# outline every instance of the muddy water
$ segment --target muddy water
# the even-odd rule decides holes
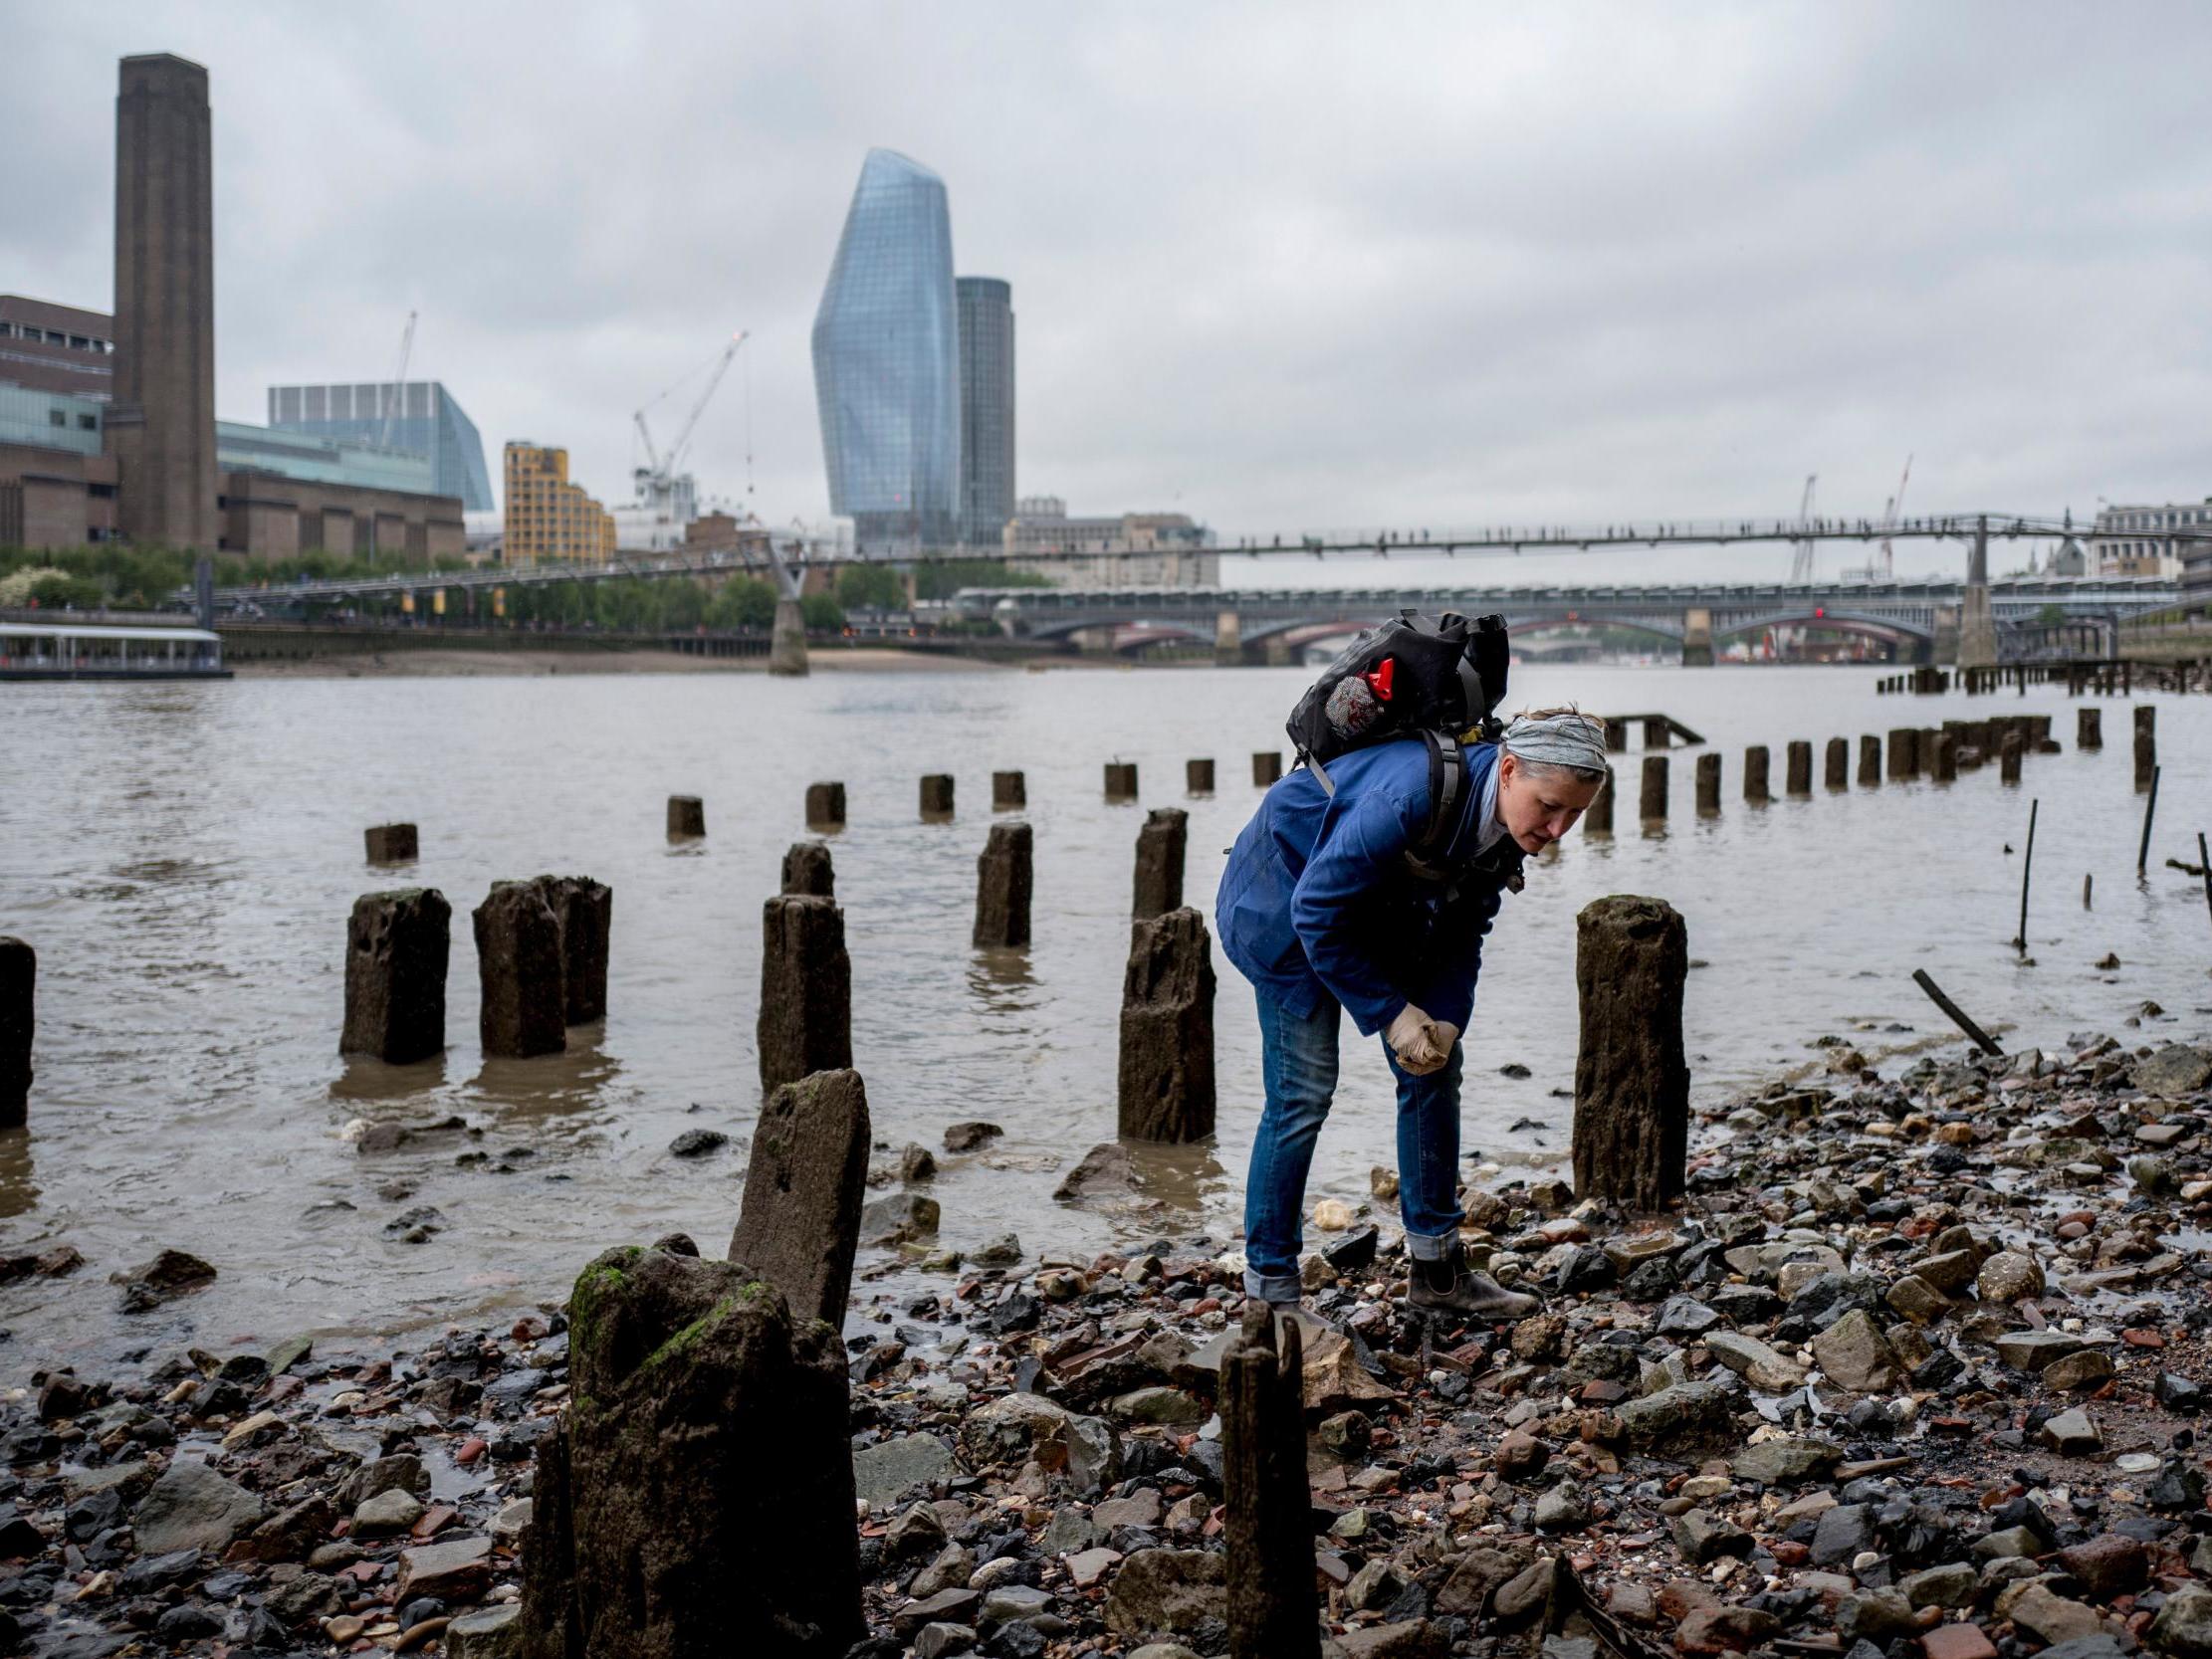
[[[6,688],[0,705],[0,925],[41,951],[33,1128],[0,1140],[0,1242],[10,1254],[68,1241],[89,1260],[76,1278],[0,1289],[0,1375],[61,1351],[109,1354],[184,1338],[211,1345],[412,1330],[557,1296],[597,1248],[682,1228],[717,1250],[729,1236],[754,1113],[760,918],[811,778],[843,778],[852,820],[833,845],[853,963],[854,1044],[882,1141],[935,1145],[948,1122],[986,1117],[1008,1132],[987,1156],[943,1159],[944,1242],[969,1247],[1012,1229],[1032,1251],[1233,1228],[1259,1089],[1249,988],[1221,963],[1218,1145],[1155,1157],[1155,1210],[1101,1213],[1051,1202],[1057,1172],[1113,1130],[1114,1045],[1138,808],[1103,802],[1101,763],[1136,760],[1145,803],[1192,810],[1189,894],[1208,906],[1227,846],[1253,806],[1248,751],[1277,743],[1299,671],[828,675],[792,685],[751,676],[243,682],[214,686]],[[1809,1039],[1867,1024],[1862,1043],[1909,1043],[1945,1029],[1908,977],[1923,965],[1965,1005],[2024,1044],[2119,1025],[2149,999],[2169,1011],[2147,1031],[2203,1030],[2212,930],[2199,888],[2158,865],[2212,819],[2212,703],[2160,702],[2163,784],[2150,880],[2138,886],[2126,710],[2107,708],[2103,752],[2079,754],[2063,690],[1982,700],[1877,698],[1872,669],[1521,669],[1514,700],[1675,714],[1726,753],[1726,811],[1693,816],[1690,751],[1674,751],[1670,828],[1566,843],[1499,920],[1469,1038],[1465,1146],[1491,1157],[1548,1159],[1565,1149],[1574,1049],[1573,915],[1591,897],[1624,890],[1665,896],[1687,916],[1694,959],[1685,1019],[1700,1097],[1818,1059]],[[486,1063],[475,1039],[476,965],[466,915],[494,879],[552,871],[592,874],[615,889],[609,1018],[556,1059]],[[1739,800],[1742,745],[1788,741],[1931,723],[1979,709],[2053,711],[2068,753],[2031,758],[2024,788],[2003,788],[1995,772],[1746,809]],[[416,881],[442,889],[457,909],[445,1057],[401,1070],[338,1058],[344,917],[357,893]],[[968,947],[975,868],[996,767],[1025,768],[1036,839],[1036,942],[1024,953],[984,957]],[[1375,1051],[1353,1044],[1310,1195],[1359,1197],[1392,1144],[1389,1079]],[[168,1244],[213,1260],[219,1283],[165,1312],[123,1320],[105,1276]],[[422,825],[422,863],[399,880],[361,865],[361,827],[397,817]],[[365,1157],[341,1134],[355,1120],[421,1123],[451,1116],[466,1128]],[[2041,797],[2028,966],[2012,950],[2029,796]],[[703,794],[710,836],[679,850],[662,839],[665,796]],[[950,826],[917,822],[916,776],[956,773],[961,811]],[[665,1148],[693,1127],[731,1134],[727,1151],[687,1162]],[[1217,756],[1219,794],[1186,800],[1183,760]],[[427,1205],[443,1230],[410,1244],[389,1223]]]

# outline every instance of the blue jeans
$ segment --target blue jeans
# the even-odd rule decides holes
[[[1309,1018],[1296,1016],[1261,992],[1256,999],[1262,1038],[1265,1106],[1251,1151],[1245,1207],[1246,1293],[1273,1302],[1295,1302],[1301,1293],[1298,1265],[1304,1188],[1319,1133],[1332,1103],[1338,1075],[1340,1005],[1328,996]],[[1455,1043],[1443,1068],[1420,1077],[1400,1067],[1386,1040],[1382,1046],[1397,1083],[1401,1218],[1415,1259],[1441,1259],[1456,1236],[1463,1214],[1456,1199],[1462,1043]]]

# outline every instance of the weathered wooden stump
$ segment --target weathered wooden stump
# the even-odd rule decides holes
[[[1862,734],[1859,740],[1857,783],[1860,788],[1878,787],[1881,780],[1881,741],[1878,735]]]
[[[839,1068],[818,1072],[774,1090],[756,1122],[741,1214],[729,1245],[729,1261],[747,1263],[782,1292],[796,1318],[823,1320],[834,1329],[842,1329],[865,1194],[872,1126],[860,1074]]]
[[[480,973],[480,1035],[484,1057],[523,1058],[565,1051],[566,1004],[561,925],[538,881],[495,883],[472,917]]]
[[[1709,750],[1697,756],[1695,771],[1696,810],[1700,815],[1709,816],[1718,814],[1721,810],[1722,760],[1718,752]]]
[[[377,865],[416,861],[419,855],[417,825],[410,823],[394,823],[366,828],[364,832],[366,863]]]
[[[704,838],[706,831],[703,802],[701,796],[673,795],[667,799],[666,818],[666,837],[672,841]]]
[[[1811,795],[1812,789],[1812,746],[1810,741],[1794,740],[1788,744],[1786,754],[1786,789],[1788,794],[1795,796]]]
[[[1643,742],[1646,749],[1663,749],[1671,746],[1672,736],[1670,722],[1663,716],[1652,716],[1646,718],[1643,724]]]
[[[764,949],[757,1040],[761,1081],[767,1090],[816,1072],[850,1067],[850,967],[845,945],[842,912],[833,900],[819,897],[778,895],[764,905]]]
[[[569,1027],[605,1018],[611,924],[611,889],[588,878],[545,875],[535,880],[559,925],[563,980],[563,1017]]]
[[[2133,734],[2133,772],[2135,793],[2148,792],[2152,786],[2152,776],[2157,767],[2155,738],[2153,732],[2138,725]]]
[[[1910,780],[1919,776],[1918,741],[1918,727],[1896,727],[1888,732],[1888,779],[1896,781]]]
[[[1240,1333],[1221,1353],[1218,1403],[1221,1420],[1229,1649],[1231,1659],[1318,1659],[1320,1644],[1316,1603],[1311,1493],[1304,1422],[1301,1333],[1296,1320],[1282,1320],[1279,1354],[1273,1311],[1255,1298],[1246,1304]]]
[[[1586,835],[1610,837],[1613,833],[1614,823],[1615,776],[1612,767],[1607,765],[1603,782],[1584,815],[1582,822]]]
[[[1280,751],[1255,751],[1252,755],[1252,780],[1255,787],[1269,787],[1282,777],[1282,759]]]
[[[1211,960],[1211,938],[1200,912],[1185,907],[1133,925],[1121,1015],[1118,1081],[1120,1137],[1174,1142],[1196,1141],[1214,1133],[1216,1113],[1214,1019],[1215,976]]]
[[[1033,883],[1033,830],[1024,820],[993,824],[978,863],[978,895],[971,942],[978,948],[1019,947],[1030,943]]]
[[[1647,755],[1643,762],[1640,796],[1640,818],[1647,824],[1665,820],[1667,810],[1669,761],[1666,755]]]
[[[2022,759],[2025,748],[2024,734],[2016,729],[2008,729],[2002,737],[1999,750],[2001,783],[2010,785],[2020,783],[2022,775]]]
[[[1613,719],[1605,722],[1605,736],[1606,748],[1609,753],[1626,753],[1628,748],[1628,724],[1625,720]]]
[[[1826,743],[1824,766],[1824,786],[1831,791],[1848,790],[1850,779],[1850,746],[1846,737],[1831,737]]]
[[[1656,1210],[1684,1191],[1688,1115],[1688,1076],[1681,1029],[1682,992],[1687,969],[1686,932],[1681,916],[1661,900],[1636,896],[1614,896],[1592,902],[1578,917],[1577,979],[1581,1023],[1572,1149],[1577,1195],[1616,1198],[1639,1210]]]
[[[393,1064],[407,1064],[439,1054],[445,1046],[445,997],[450,955],[450,904],[434,889],[408,889],[362,896],[355,901],[348,923],[340,1053],[369,1055]]]
[[[993,773],[993,807],[995,811],[1018,811],[1026,808],[1025,772],[1019,770],[1001,770]]]
[[[2134,705],[2132,712],[2133,729],[2137,734],[2155,734],[2156,706],[2150,702]]]
[[[1151,810],[1137,837],[1134,873],[1133,919],[1142,921],[1182,908],[1188,832],[1188,813],[1181,808],[1158,808]]]
[[[1193,794],[1212,794],[1216,786],[1216,767],[1213,758],[1193,758],[1186,761],[1186,782],[1187,792]]]
[[[513,1627],[517,1659],[720,1659],[739,1654],[838,1659],[863,1635],[845,1352],[837,1330],[793,1312],[784,1294],[748,1265],[635,1246],[606,1251],[579,1275],[569,1301],[571,1396],[555,1430],[540,1441],[521,1611]]]
[[[834,898],[834,873],[832,857],[827,845],[817,840],[792,843],[783,857],[780,873],[780,893],[787,895],[805,895],[826,898]]]
[[[1765,745],[1751,745],[1746,748],[1744,759],[1744,800],[1753,803],[1764,803],[1771,800],[1769,750]]]
[[[31,1055],[35,1026],[37,951],[25,940],[11,936],[0,936],[0,1129],[21,1128],[27,1123],[29,1093],[33,1078]]]
[[[926,774],[920,778],[919,793],[919,814],[926,820],[946,820],[955,815],[955,781],[952,774]]]
[[[1134,801],[1139,795],[1137,764],[1130,762],[1107,762],[1104,766],[1104,794],[1107,801],[1119,802]]]
[[[1955,736],[1947,731],[1938,731],[1928,745],[1931,756],[1931,775],[1935,782],[1952,782],[1957,776],[1956,754],[1957,745]]]
[[[840,781],[820,781],[808,784],[804,799],[804,816],[807,827],[817,829],[840,829],[846,821],[845,785]]]

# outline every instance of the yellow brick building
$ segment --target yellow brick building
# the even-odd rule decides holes
[[[513,567],[545,562],[604,562],[613,556],[616,543],[615,518],[579,486],[568,482],[568,455],[564,448],[510,441],[505,447],[504,561]]]

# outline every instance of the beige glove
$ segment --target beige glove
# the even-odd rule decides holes
[[[1442,1067],[1448,1054],[1448,1046],[1438,1047],[1437,1040],[1438,1027],[1423,1010],[1409,1002],[1392,1021],[1386,1031],[1386,1040],[1402,1068],[1418,1076],[1428,1075]]]
[[[1460,1028],[1447,1022],[1432,1021],[1431,1026],[1433,1044],[1440,1056],[1447,1060],[1453,1046],[1457,1043],[1461,1035]]]

